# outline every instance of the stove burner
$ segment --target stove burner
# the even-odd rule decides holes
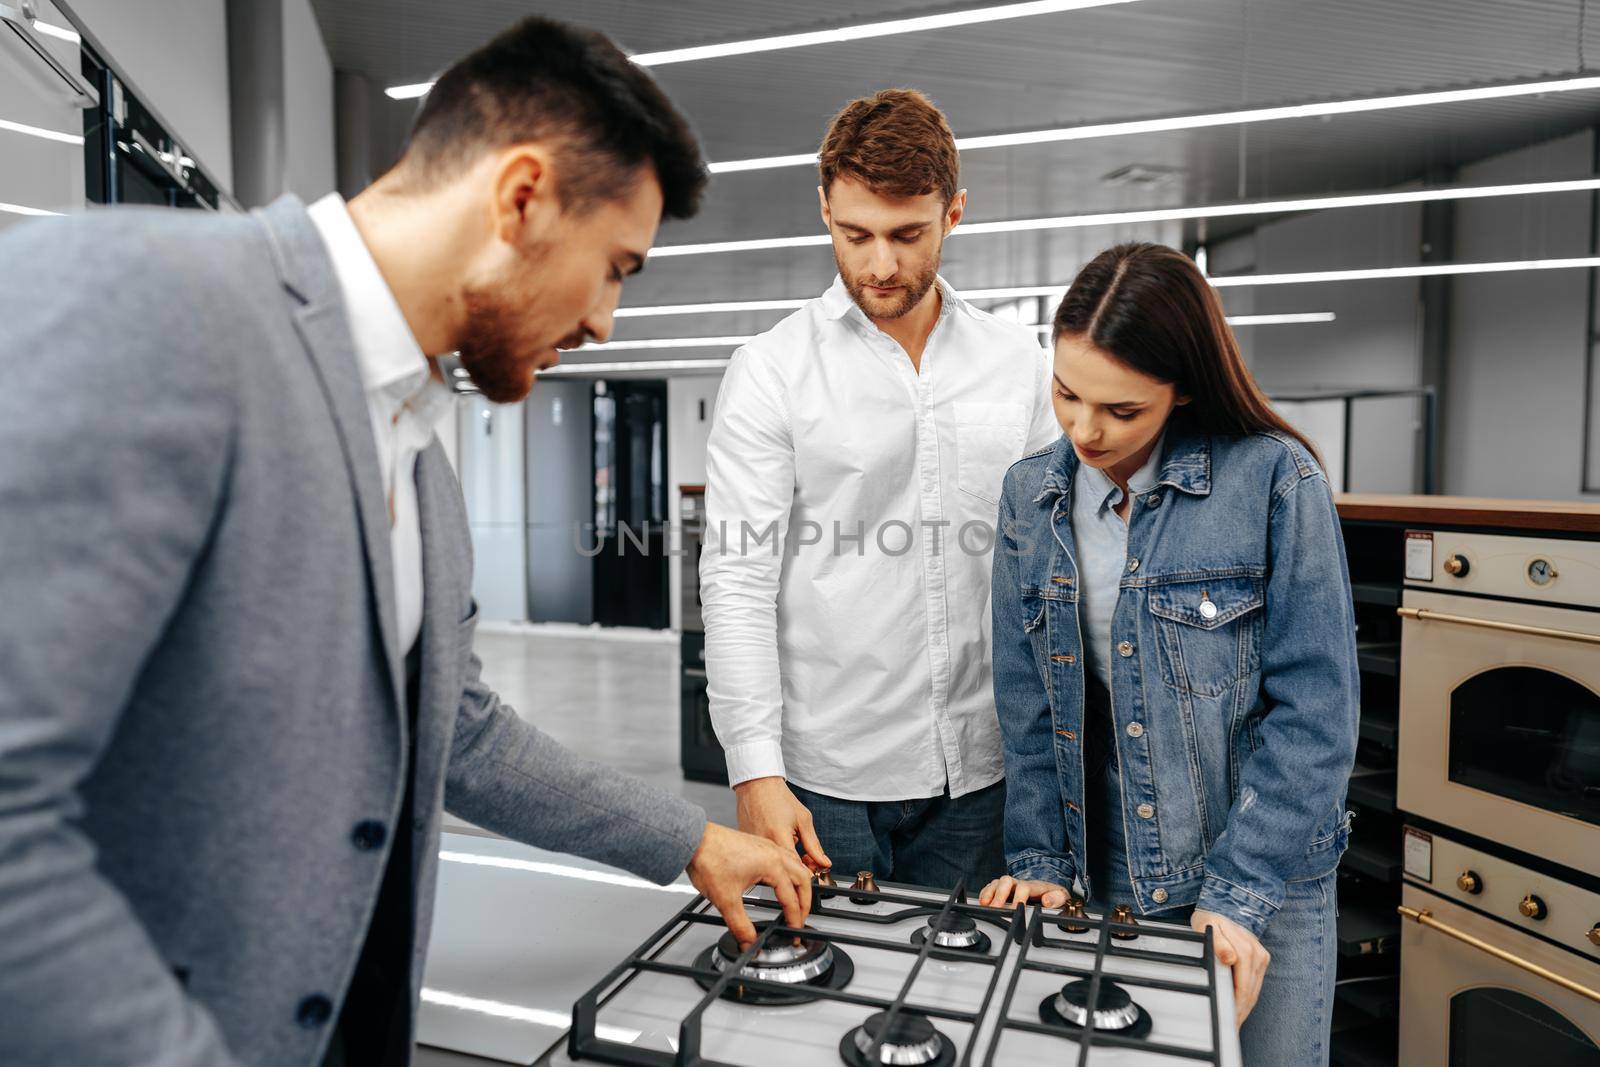
[[[919,947],[931,936],[935,946],[939,948],[958,951],[963,950],[987,954],[991,947],[991,940],[986,934],[978,929],[974,918],[959,914],[945,914],[942,924],[938,914],[929,917],[927,925],[914,931],[911,936],[911,943]]]
[[[808,987],[841,989],[852,979],[854,970],[853,962],[848,955],[825,940],[810,938],[775,937],[739,973],[738,977],[796,986],[793,993],[748,987],[738,979],[730,983],[723,994],[724,998],[753,1004],[786,1005],[810,1002],[819,999],[806,991]],[[700,954],[695,961],[695,967],[723,972],[732,966],[743,953],[731,933],[724,933],[717,943]],[[711,977],[697,977],[695,981],[708,990],[715,983]],[[772,923],[756,923],[758,934]]]
[[[1134,1001],[1125,989],[1102,976],[1093,1013],[1095,1030],[1138,1038],[1148,1037],[1153,1022],[1148,1013]],[[1075,1031],[1084,1029],[1088,1024],[1090,979],[1083,979],[1066,984],[1057,995],[1045,999],[1040,1006],[1040,1017],[1043,1022]]]
[[[882,1032],[888,1017],[888,1012],[875,1013],[860,1026],[848,1032],[840,1043],[841,1058],[851,1067],[872,1067],[872,1060],[868,1057],[873,1044],[882,1034],[884,1040],[879,1048],[878,1063],[916,1067],[949,1067],[955,1063],[956,1054],[953,1044],[939,1032],[925,1016],[904,1009],[895,1016],[887,1035]]]

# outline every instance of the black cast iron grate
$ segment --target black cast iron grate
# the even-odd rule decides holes
[[[684,933],[698,926],[721,926],[720,916],[698,895],[575,1003],[567,1045],[572,1060],[635,1067],[754,1067],[705,1058],[701,1051],[701,1021],[734,980],[755,991],[792,992],[794,987],[739,974],[775,937],[800,936],[842,947],[868,948],[913,957],[906,977],[893,999],[843,990],[808,986],[808,995],[886,1013],[879,1035],[887,1035],[902,1012],[912,1012],[936,1023],[941,1020],[970,1027],[959,1067],[972,1067],[984,1021],[989,1016],[1006,962],[1015,946],[1019,953],[982,1066],[994,1067],[1002,1036],[1008,1030],[1047,1034],[1080,1044],[1079,1067],[1086,1067],[1091,1048],[1136,1048],[1220,1066],[1220,1034],[1211,935],[1164,928],[1161,936],[1203,943],[1200,959],[1110,942],[1111,929],[1127,929],[1103,916],[1074,921],[1100,931],[1095,943],[1050,938],[1044,927],[1058,922],[1035,908],[1031,925],[1023,904],[1010,911],[967,903],[960,885],[939,905],[896,891],[889,882],[877,891],[815,886],[811,915],[846,919],[856,924],[885,926],[926,915],[940,925],[950,914],[963,914],[1005,931],[997,952],[941,948],[929,937],[917,944],[896,938],[785,926],[777,901],[746,896],[745,907],[781,914],[760,931],[756,942],[725,970],[667,962],[660,958]],[[1095,1030],[1092,1019],[1076,1033],[1011,1017],[1011,1005],[1023,970],[1090,980],[1091,1004],[1098,993],[1103,963],[1108,956],[1207,967],[1205,995],[1210,1007],[1213,1051],[1205,1052]],[[698,982],[700,997],[681,1021],[676,1052],[639,1047],[598,1036],[599,1009],[642,974],[676,975]],[[929,959],[989,966],[992,972],[976,1010],[965,1011],[911,1001],[908,996]],[[1086,969],[1027,959],[1029,945],[1093,954],[1092,968]],[[873,902],[906,905],[900,911],[865,915],[856,908],[831,908],[827,902],[839,897],[870,897]],[[1117,975],[1118,984],[1196,993],[1196,985]],[[864,1053],[868,1062],[878,1062],[882,1036]]]

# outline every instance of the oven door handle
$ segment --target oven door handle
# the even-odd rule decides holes
[[[1399,915],[1484,952],[1500,960],[1557,985],[1571,992],[1600,1004],[1600,990],[1592,989],[1481,940],[1472,935],[1437,920],[1429,909],[1418,910],[1402,905],[1396,909]]]
[[[1600,634],[1594,634],[1463,616],[1423,609],[1401,607],[1395,610],[1401,618],[1423,621],[1434,621],[1541,637],[1572,641],[1600,646]]]

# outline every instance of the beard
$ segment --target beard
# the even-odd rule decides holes
[[[468,315],[458,350],[459,359],[474,385],[486,399],[497,404],[511,404],[523,400],[532,390],[535,368],[532,361],[522,355],[526,346],[519,341],[517,324],[525,318],[525,309],[514,310],[503,297],[489,290],[467,288],[461,294]]]
[[[537,295],[506,283],[484,285],[463,287],[461,295],[467,318],[458,345],[458,358],[473,384],[486,399],[500,405],[520,402],[530,394],[539,365],[538,356],[551,348],[576,349],[589,338],[582,326],[554,344],[529,337],[529,309],[538,304]],[[545,250],[535,248],[525,253],[521,269],[535,276]]]
[[[938,249],[925,267],[909,278],[901,275],[886,280],[891,285],[904,286],[903,294],[887,309],[880,308],[876,298],[866,292],[868,284],[877,284],[879,279],[851,276],[835,250],[836,265],[851,299],[869,318],[891,320],[903,317],[918,305],[935,282],[941,259],[942,249]]]

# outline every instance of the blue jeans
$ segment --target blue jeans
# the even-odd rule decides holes
[[[955,799],[948,796],[900,801],[853,801],[831,797],[791,785],[793,793],[812,814],[819,842],[834,865],[835,875],[847,884],[857,871],[871,871],[879,879],[949,890],[962,880],[974,897],[988,881],[1006,872],[1001,830],[1005,803],[1004,781]]]
[[[1337,961],[1336,907],[1336,870],[1323,876],[1287,882],[1285,899],[1260,940],[1271,956],[1258,1001],[1240,1032],[1244,1067],[1325,1067],[1329,1062],[1331,1022]],[[1086,770],[1086,821],[1090,831],[1087,852],[1093,907],[1108,910],[1117,903],[1134,904],[1124,844],[1120,772],[1113,757]],[[1188,924],[1193,908],[1183,907],[1161,911],[1155,918]]]

